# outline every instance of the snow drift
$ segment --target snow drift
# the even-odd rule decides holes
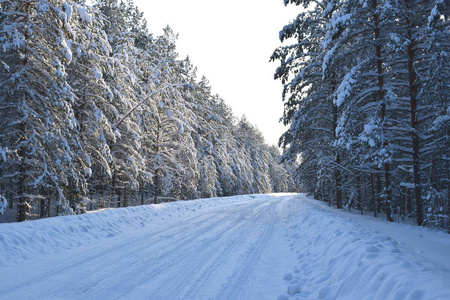
[[[450,238],[447,234],[413,226],[380,222],[368,216],[361,217],[325,207],[324,203],[301,196],[299,200],[288,205],[292,211],[289,232],[292,250],[296,250],[297,262],[289,289],[293,290],[297,285],[302,285],[302,291],[298,296],[302,299],[437,299],[450,299],[450,269],[442,266],[450,264],[448,255],[450,248]],[[412,255],[422,251],[413,248],[419,243],[422,235],[436,237],[443,242],[440,246],[445,249],[435,249],[434,252],[446,251],[447,255],[441,258],[447,260],[440,263],[432,263],[434,253],[422,253],[422,258]],[[398,241],[389,236],[390,231],[402,234],[403,239],[417,242],[405,246],[404,240]],[[346,215],[340,217],[336,213]]]
[[[254,198],[254,196],[243,196],[239,197],[230,197],[176,202],[123,208],[107,209],[87,214],[57,217],[19,223],[0,224],[0,267],[13,264],[19,263],[37,256],[53,254],[76,247],[86,245],[94,241],[105,239],[121,234],[128,234],[145,226],[166,221],[171,218],[188,217],[200,210],[238,203]]]

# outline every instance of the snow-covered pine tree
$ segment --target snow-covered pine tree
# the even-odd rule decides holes
[[[184,62],[188,77],[188,83],[191,87],[185,95],[185,99],[189,106],[193,112],[194,118],[191,122],[192,129],[191,133],[195,146],[197,154],[198,169],[196,181],[197,191],[198,197],[203,198],[213,197],[217,196],[218,178],[216,163],[214,156],[214,145],[217,140],[217,129],[221,118],[214,112],[213,104],[214,105],[208,80],[204,77],[198,82],[196,78],[196,69],[192,64],[189,58],[185,58]]]
[[[153,192],[154,202],[158,201],[158,196],[183,198],[195,195],[196,188],[195,184],[197,165],[195,147],[191,136],[193,115],[183,96],[188,88],[186,72],[183,68],[183,62],[177,60],[177,54],[175,50],[176,37],[168,26],[163,35],[153,41],[154,52],[153,50],[154,71],[148,79],[148,85],[146,89],[150,92],[157,91],[149,100],[148,108],[151,113],[152,123],[148,128],[151,138],[148,142],[149,150],[146,158],[148,162],[150,172],[153,176]]]
[[[269,172],[270,168],[269,163],[270,154],[269,153],[268,148],[265,144],[264,139],[260,131],[249,123],[249,122],[244,115],[239,121],[236,127],[236,139],[240,150],[239,151],[247,153],[250,165],[251,177],[251,186],[250,193],[270,193],[272,190],[272,184]]]
[[[392,54],[393,50],[384,46],[388,43],[392,32],[388,31],[394,25],[393,11],[388,1],[355,1],[349,0],[343,2],[338,12],[334,14],[327,26],[327,36],[325,44],[331,45],[331,50],[337,57],[332,61],[324,61],[335,71],[340,68],[342,77],[336,90],[334,102],[339,107],[341,116],[338,125],[338,144],[351,158],[346,165],[353,171],[347,172],[354,183],[353,186],[360,198],[361,191],[355,186],[360,184],[362,173],[370,174],[371,178],[376,174],[383,174],[384,183],[383,196],[383,208],[388,220],[392,221],[392,188],[393,138],[395,122],[395,98],[388,76],[387,58]],[[372,201],[372,206],[375,214],[380,208],[380,201]],[[372,196],[373,200],[378,197]]]
[[[281,47],[274,52],[271,59],[280,61],[280,65],[275,74],[275,78],[281,80],[284,85],[283,97],[285,104],[283,123],[290,126],[289,130],[281,137],[280,144],[285,149],[282,160],[294,165],[300,160],[298,167],[298,178],[302,178],[301,182],[302,188],[305,192],[314,193],[316,198],[335,203],[340,208],[342,204],[342,197],[340,161],[341,157],[338,149],[335,145],[337,124],[339,116],[337,107],[333,102],[333,94],[337,87],[339,74],[327,67],[327,62],[332,59],[332,49],[326,53],[323,50],[326,30],[326,26],[334,11],[339,7],[335,1],[321,1],[313,4],[309,1],[285,1],[285,4],[291,3],[304,6],[305,11],[299,14],[295,20],[283,28],[280,34],[280,41],[295,39],[295,43]]]
[[[379,0],[361,1],[346,0],[342,1],[287,1],[310,9],[281,31],[281,37],[296,37],[299,43],[276,50],[272,58],[281,60],[281,65],[275,76],[286,82],[284,96],[286,100],[284,120],[292,125],[290,129],[280,140],[287,148],[284,154],[285,160],[296,161],[299,153],[301,158],[297,173],[301,175],[314,169],[318,176],[299,179],[306,191],[311,192],[324,178],[333,181],[331,168],[324,163],[330,162],[344,172],[334,178],[346,183],[342,193],[351,206],[352,198],[357,199],[358,206],[378,213],[380,209],[387,215],[388,220],[392,221],[394,212],[403,217],[414,216],[419,225],[428,220],[424,218],[424,203],[433,223],[443,223],[438,215],[448,215],[448,113],[448,87],[444,82],[448,72],[449,37],[447,32],[449,7],[448,1]],[[339,147],[337,159],[333,161],[330,156],[317,151],[311,151],[310,143],[317,147],[318,134],[307,136],[315,112],[323,105],[316,100],[325,99],[331,92],[336,107],[329,106],[336,117],[330,135],[334,134],[334,142],[329,144]],[[318,92],[321,84],[330,89],[320,97]],[[323,80],[306,80],[319,73]],[[364,195],[371,195],[371,203],[363,202]],[[314,48],[311,36],[319,36]],[[377,200],[379,193],[384,198],[383,202]],[[319,10],[313,15],[314,8]],[[318,71],[312,72],[313,66]]]
[[[0,72],[1,105],[0,136],[0,144],[5,149],[6,159],[2,164],[2,184],[16,195],[11,195],[18,203],[18,221],[26,220],[31,200],[52,197],[55,193],[62,212],[72,212],[64,194],[69,188],[81,196],[85,191],[84,169],[87,165],[78,139],[77,124],[72,108],[73,94],[67,82],[65,67],[72,59],[72,52],[70,48],[70,36],[65,21],[66,15],[64,11],[65,6],[62,1],[39,1],[39,2],[13,1],[2,2],[0,14],[1,24],[0,38],[1,48],[0,59],[3,66]]]
[[[434,184],[428,175],[431,171],[432,162],[430,158],[436,146],[434,134],[429,130],[436,116],[445,115],[445,105],[442,101],[448,94],[448,88],[438,84],[448,76],[445,70],[448,66],[448,59],[444,53],[449,53],[449,37],[442,28],[448,27],[448,21],[449,5],[447,1],[426,1],[404,0],[397,3],[396,7],[398,16],[396,33],[400,42],[396,44],[398,50],[396,60],[396,65],[398,88],[396,92],[406,113],[405,120],[403,126],[409,134],[410,138],[399,143],[399,147],[403,153],[403,164],[399,167],[402,171],[401,178],[403,185],[413,191],[413,195],[407,194],[406,199],[412,198],[414,202],[403,204],[409,207],[409,212],[415,215],[417,223],[421,225],[425,222],[424,209],[424,200],[433,194],[432,188]],[[436,88],[441,90],[436,94]],[[448,106],[448,96],[446,101]]]
[[[425,111],[430,112],[421,118],[427,121],[426,131],[424,141],[426,150],[426,154],[421,157],[426,159],[425,164],[429,166],[428,170],[425,174],[425,183],[429,182],[425,192],[426,200],[425,209],[427,222],[434,223],[438,226],[449,228],[450,226],[448,217],[450,214],[450,147],[450,92],[447,78],[450,76],[450,60],[449,62],[450,38],[448,29],[449,4],[443,1],[437,1],[429,16],[426,33],[423,37],[429,40],[428,46],[431,46],[432,54],[428,70],[424,72],[423,76],[428,79],[424,84],[423,98],[434,101],[427,103]]]
[[[277,193],[288,192],[289,188],[289,174],[286,169],[284,164],[279,164],[280,154],[280,150],[275,146],[270,146],[268,150],[270,154],[269,163],[269,170],[270,180],[272,184],[271,191]]]
[[[86,160],[89,164],[85,170],[86,177],[90,177],[89,184],[89,192],[103,195],[105,185],[110,182],[111,176],[110,164],[112,160],[109,141],[114,140],[115,136],[111,122],[117,112],[112,102],[113,94],[104,79],[104,74],[108,74],[113,63],[109,56],[112,50],[105,32],[103,30],[103,17],[97,8],[91,8],[77,5],[71,6],[66,5],[65,9],[67,26],[72,33],[71,39],[73,59],[67,69],[68,79],[75,97],[73,107],[75,115],[79,125],[79,137],[86,156]]]
[[[7,208],[8,203],[7,199],[0,194],[0,215],[3,215]]]
[[[131,20],[133,7],[131,2],[119,2],[115,0],[103,0],[98,2],[98,7],[105,16],[104,29],[108,36],[109,42],[112,48],[111,58],[108,62],[108,72],[104,74],[104,79],[112,92],[111,104],[115,108],[114,115],[107,117],[113,127],[114,135],[108,142],[112,158],[110,163],[111,175],[111,183],[109,187],[109,203],[115,203],[119,206],[128,205],[130,194],[135,194],[139,189],[139,178],[143,174],[145,163],[140,151],[142,134],[139,124],[140,113],[143,108],[139,105],[139,101],[144,97],[139,80],[139,75],[141,60],[139,56],[142,51],[135,47],[136,32],[131,32],[134,27]]]
[[[235,157],[228,154],[235,153],[235,139],[232,134],[231,131],[234,125],[235,118],[230,107],[216,94],[213,98],[213,111],[221,118],[217,121],[215,131],[217,134],[217,138],[214,143],[213,152],[214,159],[216,163],[217,175],[218,175],[217,184],[217,194],[220,196],[227,196],[234,195],[234,189],[235,183],[238,179],[234,171],[233,164],[234,166],[233,157]]]

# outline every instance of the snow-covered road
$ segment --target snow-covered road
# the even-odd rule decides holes
[[[412,254],[415,250],[404,243],[400,244],[383,231],[377,231],[366,222],[350,215],[338,214],[317,202],[300,195],[252,195],[226,198],[169,203],[160,205],[114,209],[84,215],[55,218],[17,224],[0,224],[0,299],[317,299],[450,299],[450,270],[437,263],[432,253],[423,254],[417,262]],[[430,241],[439,241],[439,254],[450,250],[450,237],[442,233],[394,224],[398,235],[404,230],[410,242],[418,229]]]
[[[60,240],[70,248],[51,255],[44,255],[52,251],[44,246],[41,255],[2,268],[0,286],[0,299],[47,299],[51,298],[72,299],[276,299],[283,286],[283,272],[289,270],[293,255],[287,247],[279,247],[287,244],[285,235],[286,215],[283,210],[289,197],[258,196],[254,201],[248,196],[245,202],[238,198],[230,205],[219,205],[204,209],[202,204],[192,203],[190,210],[186,210],[176,204],[164,204],[150,214],[149,222],[129,220],[134,226],[125,223],[120,233],[111,232],[108,236],[77,246],[77,241],[68,241],[63,236]],[[71,227],[61,226],[62,234],[69,233],[83,222],[76,222]],[[67,224],[77,220],[76,216],[57,220]],[[118,217],[113,214],[110,226],[115,227],[114,219]],[[95,224],[85,224],[94,226],[86,229],[96,231]]]

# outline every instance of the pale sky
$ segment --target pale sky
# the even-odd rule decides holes
[[[148,22],[150,32],[156,35],[162,34],[162,30],[167,24],[178,34],[177,51],[180,55],[180,59],[189,56],[192,62],[198,69],[197,75],[199,80],[203,74],[209,79],[213,94],[219,94],[232,108],[236,116],[240,117],[245,114],[248,120],[262,131],[268,144],[277,144],[279,138],[285,130],[284,126],[279,122],[283,112],[283,105],[281,97],[282,86],[281,82],[272,78],[278,63],[268,63],[272,52],[281,44],[279,40],[279,30],[297,16],[299,8],[292,5],[285,7],[283,0],[230,0],[224,1],[202,0],[135,0],[134,4],[143,12]]]

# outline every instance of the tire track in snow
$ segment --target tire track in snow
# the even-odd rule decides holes
[[[242,260],[240,268],[236,270],[232,277],[228,278],[227,282],[223,284],[224,288],[220,296],[221,299],[238,299],[243,298],[244,288],[247,284],[254,271],[255,266],[254,262],[260,257],[273,231],[275,220],[275,211],[276,205],[283,204],[279,202],[271,206],[270,217],[268,224],[264,224],[262,232],[254,244],[250,245]]]
[[[147,298],[156,299],[167,299],[167,291],[177,291],[178,299],[192,299],[196,296],[182,296],[199,278],[203,278],[203,273],[208,271],[206,266],[220,257],[225,257],[231,248],[240,243],[248,234],[252,229],[248,225],[248,218],[257,218],[264,213],[269,203],[265,202],[258,203],[256,207],[254,201],[243,210],[242,208],[233,210],[230,215],[225,217],[229,225],[225,226],[222,219],[213,220],[213,223],[208,226],[215,226],[202,233],[206,238],[199,240],[192,239],[188,244],[177,242],[177,250],[167,252],[150,271],[149,266],[143,265],[138,274],[129,274],[126,276],[137,276],[133,282],[137,286],[143,285],[142,292],[137,294],[147,293]],[[127,296],[127,291],[122,294],[113,295],[117,299]],[[220,230],[219,235],[213,232],[218,229]],[[232,244],[229,246],[224,246],[227,242]],[[136,273],[135,269],[130,273]],[[148,282],[152,283],[145,285]]]
[[[148,232],[146,227],[146,232],[139,234],[136,238],[136,231],[132,231],[133,236],[124,240],[120,240],[120,245],[116,243],[105,248],[96,249],[94,253],[86,256],[85,255],[71,258],[69,261],[52,268],[45,272],[26,279],[9,287],[3,288],[0,294],[1,298],[5,296],[21,289],[25,286],[29,286],[35,284],[39,284],[42,282],[51,282],[52,277],[60,276],[70,270],[75,271],[93,263],[98,265],[97,271],[93,272],[82,278],[74,284],[79,285],[89,277],[95,277],[99,272],[104,273],[107,271],[114,272],[118,272],[124,267],[113,263],[108,259],[101,259],[117,253],[121,257],[131,256],[136,252],[142,251],[149,248],[149,245],[141,243],[145,240],[155,237],[158,239],[154,243],[162,243],[166,240],[160,238],[161,235],[170,233],[175,228],[170,228],[154,232]],[[182,243],[194,238],[201,234],[197,230],[188,235],[189,230],[183,230],[192,227],[201,227],[204,222],[210,219],[214,219],[218,221],[226,219],[225,217],[218,219],[217,212],[210,212],[203,215],[196,216],[188,220],[185,224],[181,224],[182,228],[176,228],[176,233],[184,233],[184,237],[179,241]],[[33,298],[37,299],[41,297],[44,298],[50,294],[54,294],[58,291],[62,290],[66,287],[59,287],[34,295]],[[79,249],[72,249],[67,252],[78,252]],[[59,253],[55,256],[67,256]],[[140,246],[135,249],[134,245]]]
[[[52,268],[43,274],[32,276],[9,288],[3,289],[2,294],[7,295],[17,291],[26,286],[40,286],[37,293],[33,295],[33,299],[46,298],[50,295],[56,295],[64,297],[73,298],[80,294],[87,295],[92,298],[104,297],[106,288],[114,290],[109,297],[115,297],[126,293],[123,288],[116,290],[133,276],[138,279],[140,274],[145,274],[148,268],[146,263],[157,262],[156,269],[149,277],[145,276],[142,281],[152,280],[152,277],[170,267],[176,268],[180,261],[187,258],[189,251],[178,251],[180,247],[193,247],[198,240],[203,240],[203,247],[207,248],[213,241],[208,236],[212,230],[221,235],[225,234],[232,229],[232,223],[235,219],[226,214],[221,214],[221,208],[193,217],[181,224],[172,220],[163,224],[167,226],[175,225],[176,227],[150,232],[145,228],[146,232],[141,234],[131,231],[133,237],[119,240],[114,238],[102,242],[108,242],[108,246],[95,249],[93,254],[76,256],[79,249],[73,249],[72,256],[69,261]],[[254,201],[234,206],[233,211],[228,214],[245,216],[252,210],[256,209]],[[67,282],[67,284],[59,286],[50,286],[48,282]],[[94,273],[89,266],[93,264],[97,265]],[[84,269],[91,269],[89,274],[84,274]],[[159,253],[155,253],[154,249],[160,249]],[[265,205],[264,202],[256,206]],[[173,239],[177,243],[170,243]],[[61,256],[67,257],[67,253]],[[136,285],[127,287],[132,288]],[[104,279],[98,280],[99,277]]]
[[[245,221],[238,226],[233,225],[233,231],[229,234],[218,239],[214,239],[212,244],[198,255],[196,255],[197,259],[194,267],[190,266],[193,262],[185,262],[185,268],[180,268],[186,271],[179,274],[177,274],[173,281],[163,288],[171,290],[180,290],[180,299],[195,299],[208,282],[215,279],[210,278],[222,267],[229,266],[230,254],[233,258],[236,250],[250,244],[252,248],[254,243],[249,239],[256,229],[252,225],[261,222],[267,215],[269,211],[273,212],[273,204],[265,201],[263,207],[258,207],[258,211],[244,219]],[[164,299],[166,294],[162,291],[154,295],[154,299]],[[192,274],[192,270],[196,270],[195,274]],[[234,298],[223,298],[226,299],[236,299]],[[189,281],[188,285],[184,284]]]
[[[222,293],[233,296],[238,295],[223,288],[231,282],[238,282],[242,287],[246,284],[232,279],[234,275],[244,281],[248,281],[252,268],[249,261],[252,257],[257,258],[261,251],[254,248],[262,246],[270,234],[266,227],[273,228],[275,204],[282,198],[275,199],[270,196],[257,196],[257,199],[233,205],[227,208],[219,207],[201,212],[189,218],[182,218],[179,222],[174,218],[157,224],[156,228],[150,223],[140,229],[127,230],[114,237],[103,239],[90,246],[83,246],[58,253],[53,256],[42,257],[40,261],[34,264],[34,268],[45,271],[39,274],[38,270],[22,275],[17,283],[8,282],[1,284],[0,299],[18,298],[23,299],[46,299],[51,298],[74,299],[111,299],[136,298],[159,299],[199,299],[198,295],[204,293],[203,286],[210,286],[214,289],[206,291],[211,295],[221,297]],[[234,262],[236,252],[241,255],[239,260],[245,262],[241,265]],[[227,276],[216,273],[225,268]],[[162,230],[160,226],[172,226]],[[25,285],[29,293],[24,292]]]

